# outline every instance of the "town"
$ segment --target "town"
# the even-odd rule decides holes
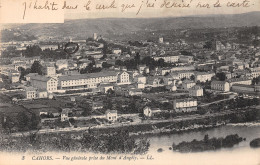
[[[181,30],[174,32],[179,34],[178,38],[173,39],[165,32],[160,33],[154,32],[148,32],[152,39],[148,40],[123,40],[108,38],[96,33],[81,40],[66,38],[62,41],[43,38],[38,39],[34,36],[26,36],[27,41],[15,41],[3,42],[1,46],[0,86],[1,92],[0,96],[1,132],[17,135],[21,132],[36,130],[43,133],[71,131],[85,131],[90,129],[107,129],[131,126],[139,130],[131,132],[136,135],[145,133],[145,129],[140,132],[139,128],[134,126],[144,126],[164,123],[194,121],[193,125],[181,126],[177,130],[193,129],[197,127],[206,127],[195,122],[202,120],[207,123],[208,119],[217,118],[221,116],[247,113],[246,109],[259,110],[260,80],[260,40],[259,27],[246,27],[242,28],[219,29],[215,33],[206,29],[204,33],[187,30]],[[228,122],[242,122],[248,120],[256,120],[257,115],[251,115],[251,119],[248,115],[244,120],[231,118],[216,121],[215,125],[224,124]],[[2,33],[12,34],[17,38],[21,37],[20,31],[16,29],[4,29]],[[162,129],[152,126],[152,132],[173,131],[164,125]],[[212,39],[208,40],[204,37],[210,35]],[[200,41],[193,40],[200,37]],[[146,131],[151,134],[151,129]]]

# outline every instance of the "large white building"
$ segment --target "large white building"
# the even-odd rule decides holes
[[[228,81],[230,85],[231,88],[232,86],[232,85],[236,84],[251,85],[252,83],[252,79],[246,78],[248,77],[245,77],[241,78],[233,78],[228,80]]]
[[[175,99],[173,102],[173,107],[176,112],[187,112],[196,111],[197,109],[197,100],[195,99],[189,98],[185,98],[187,99]]]
[[[42,76],[40,75],[30,76],[30,81],[32,86],[38,89],[47,91],[51,93],[57,90],[57,86],[58,82],[57,79],[50,77]]]
[[[230,84],[228,82],[224,81],[212,81],[211,84],[211,89],[214,90],[222,91],[226,92],[230,91]]]
[[[106,71],[103,72],[86,74],[61,76],[57,79],[59,80],[58,87],[60,89],[64,89],[64,90],[68,89],[95,88],[101,83],[130,83],[129,74],[126,72]]]
[[[160,60],[158,59],[162,59],[165,61],[163,62],[171,63],[175,63],[179,61],[179,56],[176,56],[167,55],[163,56],[157,56],[152,58],[156,61]]]
[[[195,74],[195,81],[197,82],[198,81],[202,82],[211,81],[211,78],[216,74],[211,72],[210,73],[208,72],[198,72],[196,73]]]

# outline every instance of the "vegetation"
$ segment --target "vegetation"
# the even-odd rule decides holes
[[[203,140],[199,141],[198,142],[195,138],[194,140],[190,142],[186,142],[184,141],[180,143],[177,145],[174,144],[172,145],[173,151],[186,152],[198,152],[212,150],[216,150],[222,148],[230,148],[239,143],[244,139],[236,134],[233,135],[229,135],[224,138],[213,138],[209,139],[208,135],[205,135]]]
[[[39,152],[53,151],[74,152],[72,151],[81,152],[87,152],[89,151],[99,153],[123,153],[144,154],[148,151],[150,144],[148,140],[146,139],[135,140],[134,138],[130,137],[128,131],[118,131],[114,133],[102,134],[94,132],[90,129],[89,132],[84,134],[71,136],[73,134],[35,134],[38,132],[32,132],[29,136],[15,137],[11,138],[7,137],[0,138],[0,151],[8,152],[12,151],[16,151],[24,152],[28,151]],[[76,136],[79,138],[72,138]]]
[[[255,138],[257,139],[253,139],[250,143],[250,147],[255,148],[260,147],[260,138]]]

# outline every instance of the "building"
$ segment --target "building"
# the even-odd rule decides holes
[[[231,88],[232,91],[239,93],[243,93],[250,92],[248,93],[256,92],[257,88],[256,90],[256,86],[252,85],[237,84],[234,84]]]
[[[93,33],[93,39],[96,40],[97,40],[98,36],[97,37],[97,33]]]
[[[231,88],[234,84],[252,85],[250,84],[252,84],[252,79],[250,79],[246,77],[241,77],[243,78],[233,78],[228,80],[228,81],[230,85]]]
[[[196,97],[203,96],[203,88],[201,86],[197,85],[193,86],[193,87],[189,89],[189,96],[192,97]]]
[[[118,48],[116,48],[112,50],[112,53],[115,54],[121,54],[122,52],[122,50]]]
[[[187,90],[191,88],[196,85],[196,83],[192,81],[188,80],[184,80],[182,83],[182,88],[186,90]]]
[[[32,87],[29,87],[25,89],[25,95],[26,99],[33,99],[37,98],[37,89]]]
[[[43,74],[47,76],[55,76],[56,74],[56,69],[54,65],[50,64],[47,64],[43,66]]]
[[[69,113],[72,111],[70,109],[66,108],[64,109],[62,109],[61,116],[61,120],[62,122],[70,120],[69,119]]]
[[[230,91],[230,84],[228,82],[224,81],[212,81],[211,84],[211,89],[214,90],[222,91],[226,92]]]
[[[101,83],[117,83],[118,81],[118,76],[119,72],[113,71],[103,71],[105,72],[92,73],[88,74],[70,75],[60,76],[58,79],[58,88],[61,89],[65,90],[68,89],[76,89],[93,88],[97,88],[97,86]]]
[[[190,79],[191,76],[195,74],[194,73],[193,71],[181,71],[177,72],[174,73],[177,73],[178,77],[178,80],[180,80],[184,78],[189,79]]]
[[[212,77],[216,74],[215,73],[209,72],[196,72],[195,75],[195,81],[197,82],[198,81],[202,82],[211,81]]]
[[[50,92],[50,93],[55,91],[57,90],[57,86],[58,82],[57,79],[50,77],[48,77],[37,75],[30,77],[30,81],[32,86],[38,89],[44,90]]]
[[[173,100],[173,106],[174,110],[178,113],[179,112],[187,112],[196,111],[197,109],[197,100],[195,99],[189,98],[185,98],[187,99],[177,99]]]
[[[118,118],[117,114],[117,110],[107,110],[105,113],[106,119],[109,121],[113,122],[117,121],[117,116]]]
[[[157,56],[152,58],[156,61],[160,60],[158,59],[162,59],[165,61],[163,62],[171,63],[175,63],[179,61],[179,56],[175,55],[177,56],[172,55],[174,56],[169,55],[166,55],[162,56]]]
[[[159,43],[163,43],[164,41],[163,37],[159,37],[158,41]]]
[[[146,106],[143,110],[143,112],[144,116],[149,117],[155,116],[154,115],[154,114],[163,112],[158,108],[153,108]]]
[[[179,57],[179,62],[184,63],[188,63],[189,64],[193,62],[194,60],[193,61],[193,56],[189,56],[181,55]]]
[[[125,72],[127,71],[123,71],[119,73],[118,76],[118,83],[123,84],[129,84],[130,82],[129,73]]]
[[[4,75],[8,76],[8,77],[11,81],[11,83],[14,83],[19,82],[20,78],[20,73],[17,71],[13,69],[8,69],[6,70],[2,70],[1,74],[2,73]]]

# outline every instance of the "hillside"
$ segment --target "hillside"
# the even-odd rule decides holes
[[[128,33],[136,31],[151,30],[163,30],[178,29],[182,28],[186,29],[189,28],[193,29],[206,28],[216,28],[231,27],[254,26],[260,26],[260,12],[252,12],[248,13],[232,15],[221,15],[199,16],[180,17],[158,18],[141,18],[137,19],[131,18],[115,18],[93,19],[68,20],[63,24],[33,24],[15,25],[15,27],[19,27],[21,31],[31,35],[41,36],[64,37],[69,37],[85,38],[86,36],[90,36],[95,32],[104,36],[107,36],[111,34],[121,34]]]

